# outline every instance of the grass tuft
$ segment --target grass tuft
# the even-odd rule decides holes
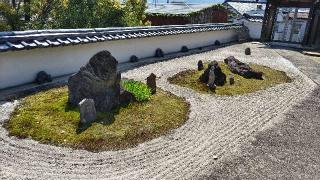
[[[263,72],[263,80],[253,79],[247,79],[239,75],[234,74],[235,84],[230,86],[229,79],[229,75],[233,74],[228,68],[226,64],[219,62],[219,64],[222,70],[227,76],[227,83],[223,86],[217,86],[216,91],[214,92],[210,91],[207,85],[203,83],[198,80],[200,76],[204,71],[190,70],[183,71],[167,79],[170,83],[189,88],[201,93],[205,93],[212,94],[233,96],[234,95],[240,95],[250,93],[269,88],[278,84],[291,82],[291,79],[287,76],[285,72],[272,69],[268,67],[254,64],[250,64],[250,67],[257,71]],[[207,67],[207,64],[204,66]]]
[[[42,143],[46,143],[98,152],[97,151],[124,149],[135,146],[143,142],[160,136],[182,125],[187,118],[189,110],[189,105],[184,99],[159,89],[156,94],[151,97],[149,101],[137,102],[130,103],[128,106],[117,109],[113,114],[103,113],[98,113],[98,120],[89,126],[83,127],[79,121],[80,116],[78,107],[72,107],[68,105],[68,95],[66,86],[61,88],[56,88],[38,93],[33,95],[27,96],[15,110],[8,121],[5,125],[11,135],[23,138],[30,137]]]
[[[145,101],[150,99],[152,94],[150,88],[145,84],[141,82],[132,80],[126,80],[121,82],[121,86],[126,90],[132,93],[138,102],[139,101]]]

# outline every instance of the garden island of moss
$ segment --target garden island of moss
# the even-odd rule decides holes
[[[211,91],[206,84],[199,81],[199,78],[204,71],[204,70],[199,71],[195,70],[187,70],[180,72],[173,76],[167,79],[170,83],[185,87],[192,89],[197,92],[202,93],[231,96],[236,95],[241,95],[258,91],[263,90],[281,83],[287,83],[291,82],[291,78],[287,76],[285,72],[273,69],[265,66],[254,64],[250,64],[250,67],[255,70],[263,73],[263,79],[249,79],[244,77],[237,74],[232,73],[228,67],[225,63],[220,62],[219,65],[221,69],[226,75],[233,74],[235,83],[231,86],[228,77],[225,86],[217,86],[215,92]],[[206,68],[209,64],[205,64]]]
[[[11,135],[23,138],[31,137],[39,142],[80,149],[85,149],[91,151],[99,151],[124,149],[135,146],[143,142],[163,135],[169,131],[180,126],[186,121],[189,110],[189,105],[184,99],[157,88],[157,93],[151,96],[149,100],[139,101],[133,102],[124,107],[119,108],[110,113],[98,113],[96,121],[90,125],[81,125],[79,122],[80,115],[78,107],[71,107],[68,103],[68,92],[67,87],[61,87],[48,90],[31,95],[24,98],[19,106],[12,114],[11,118],[5,126],[9,131]]]

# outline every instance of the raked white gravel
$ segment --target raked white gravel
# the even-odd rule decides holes
[[[8,136],[8,132],[1,125],[0,130],[0,178],[13,178],[72,179],[166,179],[195,179],[200,176],[210,173],[210,165],[224,158],[227,154],[231,153],[245,140],[254,135],[254,133],[283,120],[284,114],[295,104],[301,101],[317,86],[288,61],[272,50],[259,43],[246,43],[234,45],[204,53],[173,59],[169,61],[149,65],[123,73],[123,77],[144,81],[150,73],[155,73],[159,78],[157,82],[160,87],[186,99],[190,104],[190,114],[186,124],[166,135],[141,144],[135,148],[119,151],[110,151],[95,153],[82,150],[76,150],[37,143],[36,141],[29,139],[19,139]],[[229,97],[203,94],[196,93],[192,90],[167,83],[167,78],[181,71],[192,68],[196,69],[198,60],[208,61],[213,60],[221,61],[230,55],[234,56],[245,62],[250,62],[265,65],[285,72],[294,79],[292,83],[287,83],[246,95]],[[17,103],[17,102],[4,102],[0,103],[0,125],[7,119]],[[244,52],[245,47],[251,47],[252,55],[247,57]]]

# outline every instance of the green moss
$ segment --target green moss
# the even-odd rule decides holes
[[[61,88],[57,88],[31,95],[23,99],[22,103],[13,113],[5,126],[8,130],[10,134],[22,138],[30,137],[42,143],[47,143],[93,151],[113,150],[122,149],[135,146],[138,144],[164,134],[170,130],[181,126],[185,121],[187,117],[189,109],[189,105],[183,99],[166,92],[159,89],[156,94],[151,97],[149,101],[131,103],[126,107],[121,107],[112,114],[104,113],[98,113],[98,117],[97,121],[89,126],[84,126],[79,123],[79,111],[77,107],[71,107],[67,104],[68,96],[66,87]]]
[[[137,101],[142,101],[149,100],[151,97],[151,91],[149,87],[145,84],[141,82],[132,80],[121,81],[121,86],[126,90],[132,93],[135,97]]]
[[[235,81],[235,85],[230,85],[228,77],[231,72],[228,68],[226,64],[220,62],[219,64],[222,70],[227,76],[227,83],[223,86],[217,86],[215,94],[220,95],[238,95],[255,92],[261,90],[274,86],[278,84],[291,82],[291,79],[287,76],[285,72],[280,71],[272,69],[268,67],[254,64],[249,65],[255,70],[264,72],[263,80],[251,79],[247,79],[239,75],[234,74]],[[200,82],[198,79],[203,72],[204,71],[190,70],[185,71],[181,72],[168,79],[170,83],[193,89],[194,90],[201,93],[205,93],[214,94],[214,92],[210,91],[206,84]]]

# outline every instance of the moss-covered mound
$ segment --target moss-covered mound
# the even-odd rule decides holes
[[[264,72],[263,80],[251,79],[247,79],[239,75],[234,74],[235,84],[230,85],[228,76],[233,73],[228,69],[227,65],[223,63],[219,63],[222,70],[227,76],[227,83],[223,86],[217,86],[215,92],[210,91],[208,87],[205,83],[202,83],[198,80],[200,76],[204,71],[190,70],[183,71],[167,79],[170,83],[193,89],[194,90],[201,93],[205,93],[221,95],[239,95],[253,92],[269,88],[278,84],[291,82],[291,79],[287,76],[285,72],[272,69],[268,67],[254,64],[249,64],[254,70]]]
[[[13,113],[10,119],[5,126],[8,130],[10,134],[22,138],[30,137],[42,143],[46,143],[94,151],[113,150],[123,149],[135,146],[140,143],[160,136],[171,130],[180,126],[184,123],[188,116],[189,106],[183,99],[159,89],[156,94],[151,97],[149,101],[137,102],[132,103],[125,107],[121,107],[112,114],[102,113],[98,113],[98,120],[94,123],[86,126],[79,124],[79,111],[77,107],[70,107],[67,102],[68,98],[67,91],[67,87],[57,88],[35,94],[24,98],[21,104]]]

